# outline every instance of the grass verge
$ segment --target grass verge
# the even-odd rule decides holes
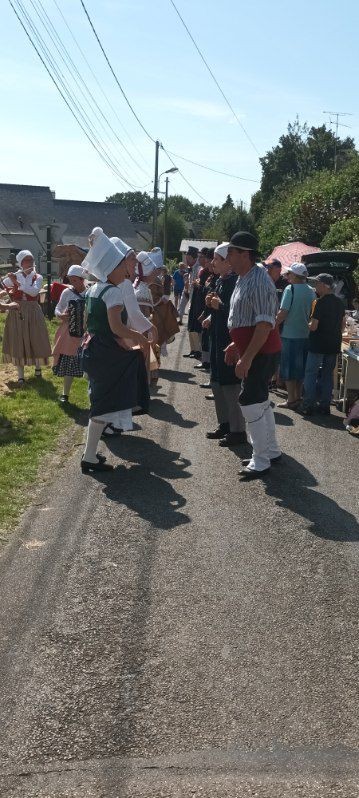
[[[87,381],[83,379],[74,379],[69,405],[59,405],[58,398],[62,391],[62,380],[53,375],[50,367],[42,369],[43,379],[35,378],[33,368],[25,368],[25,385],[20,390],[14,382],[7,382],[9,392],[0,396],[0,531],[9,530],[18,519],[19,515],[26,505],[30,503],[37,487],[47,480],[49,473],[42,471],[41,465],[46,454],[56,450],[60,437],[65,438],[67,429],[72,443],[74,438],[73,431],[75,421],[84,424],[85,416],[84,412],[88,407]],[[50,338],[53,338],[57,326],[56,322],[48,322]],[[4,324],[4,316],[0,316],[0,337]]]

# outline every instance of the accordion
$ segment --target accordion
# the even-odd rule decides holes
[[[68,306],[69,319],[68,322],[69,335],[72,337],[82,338],[84,334],[84,323],[85,301],[84,299],[80,299],[76,300],[70,300]]]

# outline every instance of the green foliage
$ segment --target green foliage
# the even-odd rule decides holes
[[[174,256],[178,254],[181,241],[186,235],[187,228],[183,216],[172,208],[169,208],[167,215],[167,255]],[[158,216],[158,238],[159,244],[163,249],[164,243],[164,211]]]
[[[324,125],[308,129],[307,124],[301,125],[297,116],[294,123],[288,125],[287,133],[281,136],[278,144],[263,156],[260,160],[262,171],[261,192],[264,203],[268,203],[279,189],[287,189],[297,182],[302,181],[308,176],[319,170],[333,170],[335,153],[337,151],[337,168],[343,168],[355,151],[354,139],[348,137],[342,140]]]
[[[255,224],[252,215],[245,210],[241,204],[235,206],[229,194],[226,201],[218,211],[211,225],[204,229],[203,236],[211,239],[221,241],[229,241],[233,234],[239,230],[246,230],[255,234]]]
[[[166,260],[166,265],[170,274],[173,274],[176,269],[178,268],[179,260],[178,260],[175,258],[170,258]]]
[[[151,222],[153,210],[153,198],[146,192],[135,191],[137,192],[119,192],[106,198],[106,202],[116,203],[127,209],[129,217],[132,222],[142,222],[146,223]],[[161,201],[159,201],[159,205],[161,206]]]
[[[299,240],[311,245],[320,246],[323,239],[331,226],[339,220],[359,215],[359,155],[353,155],[346,168],[336,173],[327,171],[318,172],[282,192],[278,197],[274,197],[263,214],[259,228],[261,253],[267,254],[277,245],[293,240]]]
[[[357,251],[353,245],[353,242],[358,242],[355,246],[359,245],[359,216],[352,216],[354,217],[341,219],[333,224],[331,226],[321,242],[321,249],[337,249],[341,248],[350,249]]]

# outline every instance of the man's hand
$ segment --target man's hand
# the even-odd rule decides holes
[[[238,361],[235,368],[235,374],[238,379],[242,379],[247,377],[250,368],[252,364],[252,359],[245,355],[243,355]]]
[[[232,343],[228,345],[224,351],[225,357],[225,363],[228,365],[234,365],[238,362],[239,353],[235,343],[233,341]]]
[[[220,299],[217,295],[213,295],[211,299],[211,303],[210,305],[212,309],[217,310],[218,310],[220,305],[223,304]]]
[[[202,328],[205,329],[209,329],[211,324],[211,319],[209,316],[202,321]]]
[[[214,295],[213,292],[211,292],[206,295],[205,302],[206,306],[210,308],[211,306],[211,300]]]

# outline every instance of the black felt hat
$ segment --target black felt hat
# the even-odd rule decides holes
[[[188,255],[194,258],[197,258],[198,254],[198,248],[193,246],[189,246],[187,252]]]
[[[258,241],[256,237],[252,234],[248,232],[243,231],[239,231],[232,236],[229,243],[229,247],[236,248],[240,250],[247,250],[257,252],[258,250]]]

